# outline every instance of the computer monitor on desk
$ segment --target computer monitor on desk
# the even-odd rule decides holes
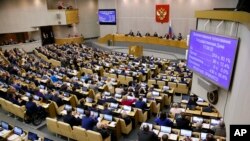
[[[192,136],[192,131],[183,129],[181,129],[181,134],[180,132],[181,136],[185,136],[190,137]]]
[[[82,114],[84,114],[84,109],[80,108],[78,108],[76,109],[77,113]]]
[[[120,94],[115,94],[115,98],[121,99],[120,98],[123,96]]]
[[[202,123],[203,122],[203,118],[201,117],[193,116],[192,118],[192,122],[195,123]]]
[[[14,134],[19,135],[19,136],[23,134],[23,132],[22,128],[20,128],[16,126],[14,128],[14,132],[13,130]]]
[[[155,91],[153,91],[152,94],[152,96],[157,97],[155,96],[159,96],[159,92]]]
[[[9,130],[9,124],[7,122],[1,121],[1,127],[6,130]]]
[[[64,108],[66,111],[71,111],[72,110],[72,106],[67,104],[66,104]]]
[[[200,137],[202,141],[206,139],[207,133],[201,132],[201,137]]]
[[[113,119],[112,115],[110,115],[104,114],[104,119],[110,121],[114,120]]]
[[[211,124],[213,126],[219,125],[220,121],[220,120],[215,119],[211,119],[210,125]]]
[[[111,103],[110,106],[110,108],[114,109],[118,108],[119,104],[117,103]]]
[[[123,110],[130,112],[132,109],[132,108],[133,107],[124,105],[123,108]]]
[[[39,137],[37,136],[38,135],[32,132],[28,132],[28,140],[34,141],[38,140]]]
[[[39,101],[40,100],[39,96],[35,95],[33,96],[34,100]]]
[[[171,127],[163,126],[160,127],[160,132],[169,133],[171,133]]]
[[[88,97],[86,99],[87,104],[88,103],[92,103],[93,101],[93,99]]]

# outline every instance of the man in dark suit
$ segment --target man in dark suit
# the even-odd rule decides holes
[[[93,117],[90,117],[90,112],[89,111],[85,111],[85,114],[86,116],[82,118],[82,128],[85,128],[87,130],[92,130],[95,125],[96,125],[97,121],[98,120]]]
[[[55,102],[56,102],[56,103],[58,106],[59,107],[63,105],[63,102],[61,98],[60,98],[58,93],[54,94],[54,95],[51,100]]]
[[[190,120],[188,120],[188,117],[183,113],[181,113],[181,117],[176,119],[176,124],[178,129],[190,129]]]
[[[70,124],[71,127],[75,126],[76,124],[77,126],[77,121],[75,117],[72,115],[72,111],[70,110],[66,112],[68,113],[64,116],[63,117],[63,121],[66,123]]]
[[[27,102],[25,106],[26,108],[26,113],[28,117],[32,117],[32,116],[38,109],[37,105],[35,105],[37,104],[33,102],[33,97],[31,97],[33,96],[29,97],[29,101]]]
[[[143,110],[143,112],[146,108],[147,110],[147,106],[146,102],[142,101],[142,97],[139,97],[139,100],[135,103],[135,107]]]
[[[149,126],[147,125],[145,125],[141,128],[143,129],[139,131],[138,134],[138,141],[158,141],[158,137],[153,131],[149,131]]]

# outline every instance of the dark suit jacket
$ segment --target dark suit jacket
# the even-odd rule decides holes
[[[77,119],[73,116],[68,114],[64,116],[63,119],[64,122],[70,124],[71,127],[78,124],[75,123],[77,123],[76,120]]]
[[[36,104],[34,102],[30,101],[28,101],[25,106],[27,111],[26,112],[28,116],[30,116],[38,110],[36,109],[38,109]]]
[[[145,131],[140,130],[138,133],[138,141],[158,141],[158,137],[154,132],[150,131],[147,132]]]
[[[103,140],[107,138],[108,136],[109,138],[110,132],[108,129],[103,128],[99,129],[95,127],[93,130],[100,133],[102,136]]]

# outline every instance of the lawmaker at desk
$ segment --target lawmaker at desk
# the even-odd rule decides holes
[[[134,36],[134,34],[132,30],[129,30],[131,31],[127,34],[130,36]]]
[[[178,38],[179,41],[182,40],[182,35],[183,34],[179,33]]]
[[[156,31],[153,36],[156,37],[158,37],[158,35]]]
[[[142,37],[141,33],[138,31],[137,32],[136,36]]]
[[[150,36],[150,33],[148,32],[144,35],[146,36]]]

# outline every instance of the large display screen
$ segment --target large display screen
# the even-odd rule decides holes
[[[235,38],[212,34],[193,30],[193,31],[190,32],[190,38],[188,55],[187,64],[188,68],[205,78],[219,86],[227,90],[229,89],[231,80],[231,77],[234,65],[236,54],[237,53],[238,39]]]
[[[114,9],[99,9],[98,14],[99,20],[99,24],[104,25],[116,25],[116,10]]]

